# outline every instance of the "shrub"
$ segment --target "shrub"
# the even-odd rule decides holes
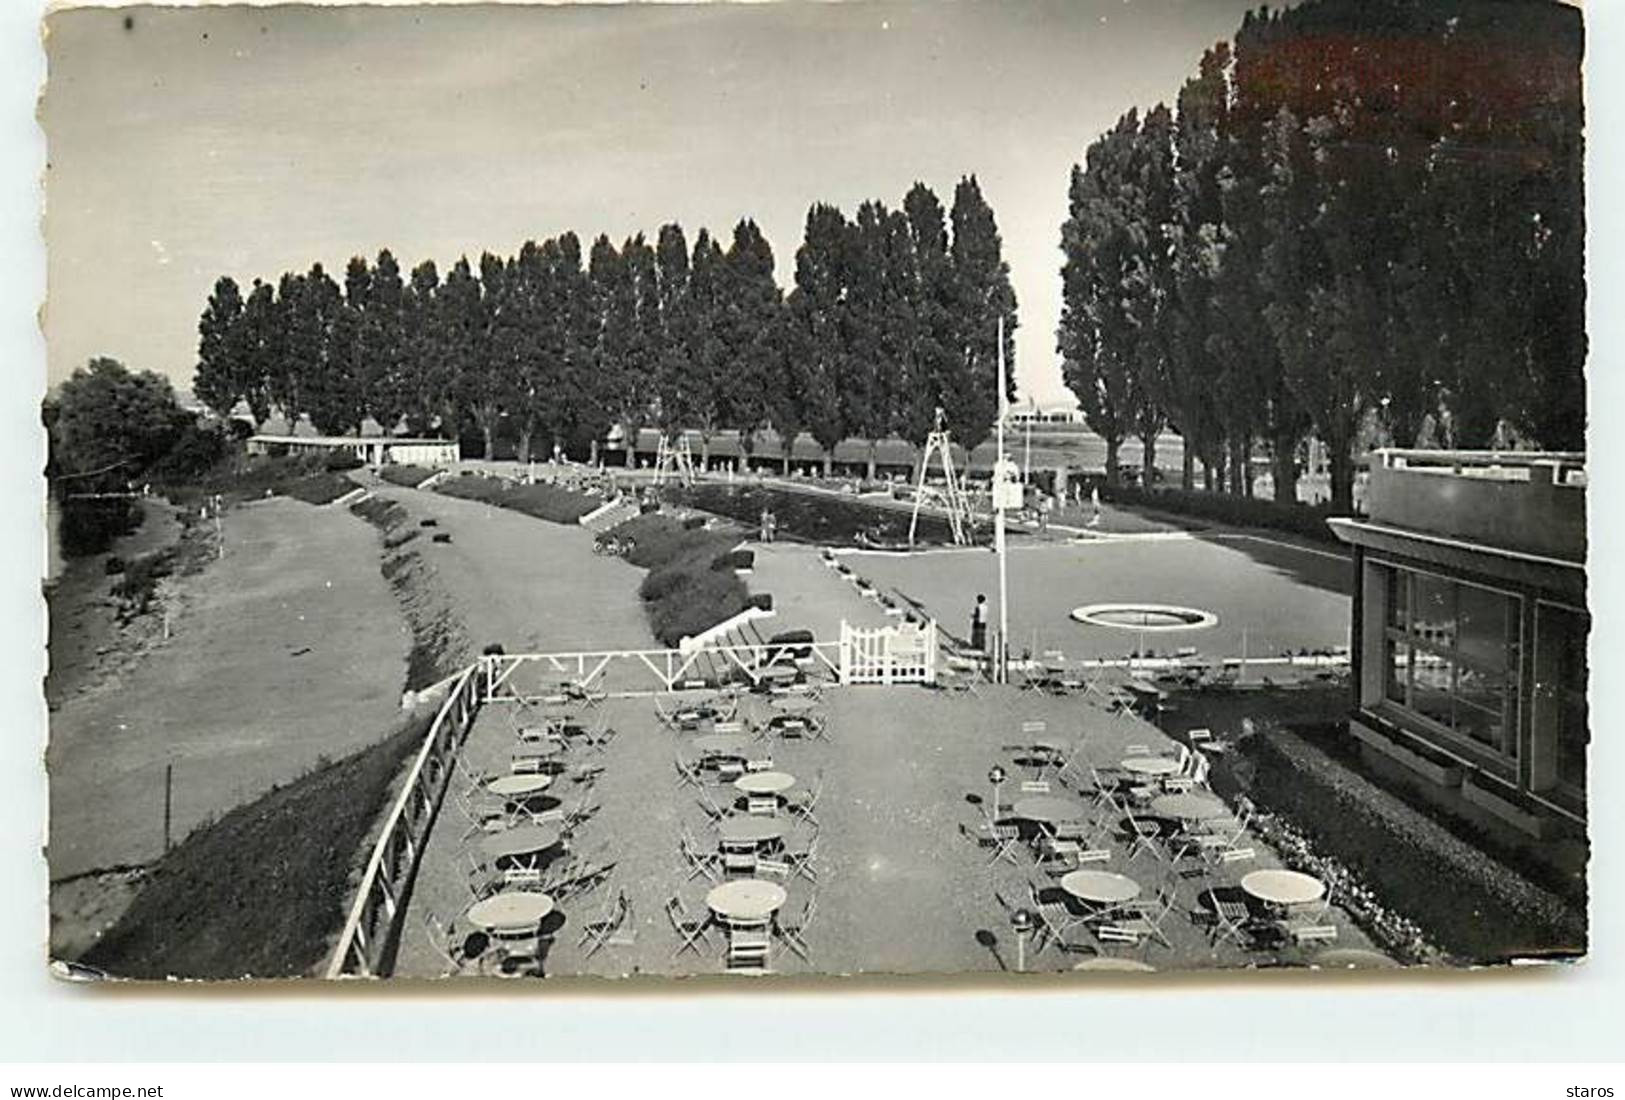
[[[341,473],[324,472],[305,477],[286,484],[280,489],[284,495],[315,505],[329,504],[357,488],[356,484]]]
[[[361,468],[364,464],[363,460],[352,452],[344,451],[333,451],[326,455],[323,462],[323,468],[330,472],[342,472]]]
[[[116,555],[111,555],[106,560],[104,564],[104,571],[106,575],[115,575],[124,572],[126,567],[125,561],[120,557]]]
[[[761,486],[704,484],[686,488],[673,488],[667,491],[672,499],[707,512],[736,519],[752,530],[757,529],[764,506],[774,514],[779,536],[826,543],[852,543],[859,534],[882,543],[906,543],[911,516],[909,512],[864,501]],[[950,544],[953,537],[947,521],[939,517],[924,514],[920,515],[915,540],[922,544]]]
[[[771,593],[759,593],[749,595],[748,606],[754,608],[764,611],[772,611],[774,606],[774,601]]]
[[[527,485],[514,484],[500,479],[469,477],[437,485],[435,491],[461,499],[472,499],[517,511],[551,522],[567,525],[576,525],[580,518],[598,507],[601,502],[595,498],[554,485],[542,483]]]
[[[754,568],[754,552],[747,550],[735,550],[720,555],[712,562],[712,568],[716,570],[748,570]]]
[[[703,516],[687,516],[682,521],[682,527],[686,530],[698,530],[704,528],[705,520]]]
[[[650,575],[650,581],[663,572],[678,575],[658,584],[662,595],[645,603],[653,633],[664,646],[676,646],[683,637],[696,635],[743,610],[747,605],[748,595],[742,582],[732,574],[711,572],[695,558],[686,558]]]
[[[1282,504],[1271,499],[1242,497],[1213,492],[1168,488],[1149,491],[1136,487],[1109,487],[1102,485],[1099,493],[1103,502],[1152,508],[1230,525],[1271,529],[1327,543],[1339,542],[1325,522],[1333,514],[1330,505]]]
[[[116,539],[134,530],[140,523],[143,513],[134,501],[125,498],[79,499],[70,498],[62,501],[58,536],[61,552],[66,557],[90,556],[106,551]]]
[[[407,464],[382,466],[378,471],[379,476],[390,483],[410,488],[415,487],[433,475],[434,471],[423,467]]]

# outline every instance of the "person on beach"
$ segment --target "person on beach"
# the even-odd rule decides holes
[[[971,645],[974,650],[985,651],[986,645],[987,619],[987,610],[986,595],[978,594],[973,608],[971,630]]]

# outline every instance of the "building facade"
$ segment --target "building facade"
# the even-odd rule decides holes
[[[317,454],[350,453],[368,465],[402,464],[432,467],[447,467],[459,461],[458,444],[452,440],[375,436],[348,436],[344,437],[258,434],[249,438],[246,447],[249,454]]]
[[[1583,455],[1385,450],[1373,453],[1364,518],[1330,520],[1333,530],[1353,548],[1356,583],[1353,610],[1354,710],[1349,727],[1368,756],[1399,767],[1433,798],[1469,820],[1537,842],[1583,839],[1586,816],[1586,767],[1588,742],[1585,475]]]

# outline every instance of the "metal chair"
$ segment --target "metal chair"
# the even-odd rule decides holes
[[[701,918],[696,918],[690,914],[680,895],[674,895],[667,900],[664,907],[669,922],[679,938],[679,944],[671,957],[675,959],[690,949],[697,954],[701,954],[701,946],[710,947],[709,933],[711,925],[709,914]]]

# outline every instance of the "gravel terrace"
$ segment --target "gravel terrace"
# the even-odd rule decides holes
[[[910,686],[831,688],[824,693],[832,740],[770,743],[774,764],[806,782],[824,773],[816,860],[818,917],[808,936],[812,962],[779,950],[771,963],[779,973],[950,972],[1014,967],[1013,933],[993,891],[1025,901],[1026,869],[988,861],[957,829],[979,819],[992,763],[1019,774],[1000,746],[1018,736],[1022,719],[1045,719],[1054,737],[1086,736],[1089,758],[1104,765],[1120,759],[1128,743],[1170,744],[1158,730],[1139,719],[1117,717],[1079,698],[1061,699],[986,687],[977,698]],[[692,789],[677,787],[672,761],[687,737],[659,726],[649,697],[605,701],[599,712],[620,734],[602,754],[572,748],[566,763],[605,765],[592,799],[600,808],[576,833],[576,851],[616,863],[611,885],[567,903],[546,925],[553,933],[545,968],[554,977],[712,974],[722,970],[721,945],[673,958],[678,942],[663,913],[666,899],[678,894],[692,913],[704,913],[705,880],[689,878],[677,847],[684,826],[705,846],[715,842]],[[454,534],[445,575],[471,613],[470,635],[518,648],[633,648],[650,645],[634,595],[639,573],[617,560],[593,556],[587,534],[481,504],[386,488]],[[449,798],[431,834],[408,911],[395,973],[434,978],[447,969],[426,938],[424,918],[458,919],[470,903],[464,847],[467,822]],[[844,612],[886,618],[820,561],[816,549],[783,544],[761,549],[752,588],[774,591],[782,609],[774,630],[807,625],[825,637]],[[1159,968],[1245,965],[1274,960],[1226,946],[1215,951],[1188,917],[1202,884],[1185,883],[1177,911],[1166,926],[1174,947],[1149,949],[1148,961]],[[465,761],[476,770],[506,772],[515,733],[508,703],[485,707],[465,747]],[[633,902],[635,942],[584,958],[576,939],[615,888],[625,888]],[[1114,840],[1111,867],[1154,883],[1158,868],[1146,854],[1129,864],[1123,843]],[[1087,955],[1049,951],[1028,961],[1029,969],[1067,969]],[[1368,947],[1365,937],[1341,918],[1340,947]],[[783,913],[798,914],[809,884],[797,881]],[[1276,865],[1263,848],[1243,870]],[[575,785],[560,780],[556,794],[572,806]],[[766,705],[755,695],[746,699],[747,714]]]

